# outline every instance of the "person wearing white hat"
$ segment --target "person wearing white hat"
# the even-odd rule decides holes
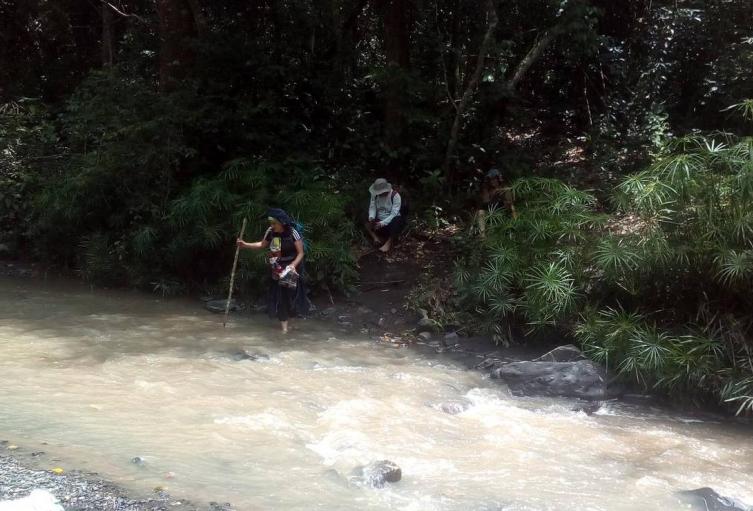
[[[405,218],[401,213],[402,199],[400,195],[385,178],[379,178],[370,186],[369,191],[371,196],[366,227],[367,231],[379,248],[380,252],[386,253],[390,250],[395,240],[405,227]]]

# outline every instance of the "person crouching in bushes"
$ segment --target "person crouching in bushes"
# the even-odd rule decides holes
[[[486,226],[486,218],[488,211],[494,211],[501,207],[509,210],[513,219],[517,218],[517,214],[510,189],[506,187],[501,174],[498,169],[492,168],[487,173],[482,183],[478,199],[478,208],[477,215],[479,232],[482,238],[485,236]]]
[[[402,200],[400,195],[386,179],[378,178],[369,188],[371,198],[368,213],[368,221],[365,228],[381,252],[387,253],[405,227],[406,219],[401,212]]]
[[[293,221],[283,209],[272,208],[267,211],[267,217],[270,225],[261,241],[248,243],[239,238],[236,243],[240,248],[251,249],[260,249],[269,248],[268,260],[270,265],[271,277],[268,293],[267,312],[272,319],[277,318],[280,322],[283,334],[288,332],[288,322],[290,317],[303,316],[308,312],[309,304],[303,277],[304,247],[303,238],[293,225]]]

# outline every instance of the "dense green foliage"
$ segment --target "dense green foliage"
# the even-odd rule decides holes
[[[443,322],[489,331],[499,340],[555,330],[575,336],[593,357],[604,361],[613,373],[671,391],[698,389],[749,409],[753,405],[750,356],[752,235],[749,120],[753,93],[753,13],[748,0],[485,0],[480,2],[392,0],[263,0],[216,2],[197,0],[121,0],[110,2],[0,0],[0,203],[0,256],[24,257],[78,273],[93,284],[138,287],[166,295],[197,290],[215,293],[225,285],[235,237],[244,216],[250,220],[247,238],[260,237],[265,227],[259,217],[267,206],[285,207],[306,226],[308,269],[315,288],[346,292],[358,278],[352,248],[359,238],[354,219],[366,206],[368,181],[381,175],[409,189],[415,220],[429,228],[463,227],[452,243],[459,262],[452,290],[427,274],[413,296]],[[481,241],[472,218],[479,178],[489,167],[500,167],[510,182],[520,216],[513,220],[503,211],[491,212],[486,237]],[[242,259],[239,286],[250,295],[259,289],[265,272],[262,258],[249,254]]]
[[[521,179],[512,184],[520,214],[515,220],[502,211],[492,211],[482,250],[464,252],[471,255],[460,262],[456,275],[459,304],[478,315],[478,326],[491,331],[501,340],[510,321],[520,320],[534,330],[553,327],[573,334],[591,357],[605,364],[610,372],[670,392],[712,394],[724,402],[739,402],[740,411],[753,409],[753,356],[748,339],[753,331],[753,301],[749,292],[753,281],[753,138],[721,133],[670,139],[658,149],[653,162],[646,170],[625,177],[613,192],[614,213],[599,213],[594,196],[552,179]],[[748,101],[732,107],[747,116],[753,113],[753,103]]]

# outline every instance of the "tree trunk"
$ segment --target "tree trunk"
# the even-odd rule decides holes
[[[102,67],[112,66],[113,62],[113,50],[112,17],[112,10],[107,4],[101,4],[102,17],[102,42],[101,46],[102,50]]]
[[[485,0],[488,19],[487,29],[481,44],[474,72],[469,80],[460,100],[455,106],[455,117],[450,133],[443,165],[444,175],[449,186],[453,186],[455,178],[456,162],[456,149],[463,116],[478,85],[484,66],[487,53],[489,49],[498,20],[493,0]],[[515,89],[531,67],[542,55],[546,49],[560,33],[560,25],[555,25],[537,38],[525,56],[519,63],[509,79],[505,82],[504,87],[511,91]]]
[[[340,27],[337,42],[337,50],[336,48],[338,72],[343,79],[349,79],[355,70],[357,58],[357,47],[363,36],[362,32],[359,27],[359,19],[368,5],[369,0],[357,0]]]
[[[466,87],[460,100],[455,109],[455,117],[451,129],[446,151],[443,168],[447,184],[452,187],[454,183],[454,177],[456,165],[455,158],[456,148],[463,115],[479,82],[484,66],[487,53],[491,44],[495,29],[498,23],[498,19],[495,8],[493,4],[493,0],[486,0],[486,11],[488,19],[486,34],[484,34],[478,55],[475,69]]]
[[[546,49],[556,37],[557,32],[556,27],[544,32],[543,36],[538,37],[524,58],[518,65],[512,77],[507,84],[510,90],[515,89],[534,62],[538,60]]]
[[[405,127],[404,100],[404,89],[405,77],[410,67],[409,53],[410,49],[409,0],[384,0],[384,40],[387,69],[387,76],[385,106],[385,135],[387,147],[394,151],[399,147]]]
[[[159,74],[160,88],[164,91],[169,91],[175,88],[178,82],[188,76],[195,58],[195,54],[192,43],[198,34],[199,21],[198,23],[191,5],[198,10],[198,4],[188,0],[157,0],[157,11],[159,19],[160,41]]]

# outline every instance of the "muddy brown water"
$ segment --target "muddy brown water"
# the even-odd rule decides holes
[[[220,316],[203,311],[197,303],[181,300],[161,301],[145,295],[90,290],[71,283],[53,284],[0,278],[0,437],[60,459],[50,465],[94,471],[136,493],[146,494],[156,486],[164,486],[178,499],[231,502],[239,510],[273,509],[518,510],[685,510],[673,492],[708,485],[722,494],[753,504],[753,436],[750,429],[732,423],[712,422],[612,403],[592,416],[570,410],[572,403],[563,400],[512,397],[503,385],[441,359],[351,336],[311,320],[295,322],[292,334],[284,338],[264,315],[239,315],[223,330]],[[390,459],[402,468],[403,480],[382,490],[350,486],[346,478],[356,466],[380,459]],[[470,407],[455,416],[442,411],[441,403],[466,402]],[[244,349],[269,357],[239,361],[232,355]],[[130,462],[136,456],[146,461],[140,466]]]

